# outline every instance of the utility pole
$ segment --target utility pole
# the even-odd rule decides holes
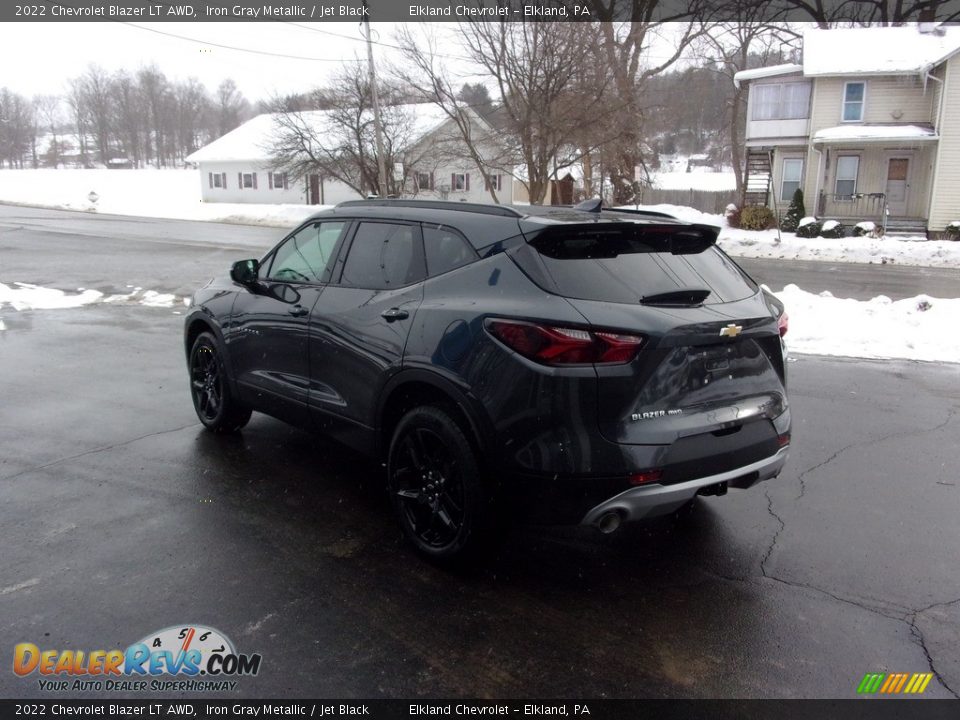
[[[365,12],[363,23],[365,30],[369,71],[374,117],[376,148],[378,159],[378,180],[381,198],[389,195],[383,139],[382,125],[373,52],[372,50],[371,33],[368,16],[368,6],[366,0],[364,0],[363,5]]]

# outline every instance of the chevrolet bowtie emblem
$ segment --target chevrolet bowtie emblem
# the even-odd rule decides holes
[[[742,326],[731,323],[724,327],[720,329],[719,334],[720,337],[735,337],[741,333],[743,329]]]

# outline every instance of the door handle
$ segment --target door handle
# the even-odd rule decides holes
[[[301,317],[307,315],[309,312],[309,310],[298,304],[288,310],[289,314],[296,317]]]
[[[406,310],[394,307],[386,310],[381,313],[381,317],[390,322],[405,319],[409,317],[409,312]]]

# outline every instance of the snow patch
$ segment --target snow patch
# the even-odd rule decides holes
[[[52,288],[47,288],[27,283],[15,282],[11,285],[0,283],[0,307],[7,305],[18,311],[26,310],[75,308],[100,303],[130,302],[150,307],[173,307],[178,298],[172,294],[163,294],[150,290],[143,292],[138,287],[128,294],[116,294],[107,296],[100,291],[89,289],[74,293]]]
[[[866,301],[809,293],[790,283],[775,295],[785,304],[790,321],[786,342],[791,352],[870,358],[896,358],[957,363],[960,359],[960,335],[943,331],[955,325],[960,313],[960,299],[941,299],[923,295],[896,301],[882,295]]]
[[[814,217],[808,216],[801,219],[798,223],[798,227],[800,227],[813,223],[817,222],[817,219]]]

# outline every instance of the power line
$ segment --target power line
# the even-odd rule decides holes
[[[286,24],[305,30],[359,42],[365,42],[364,39],[309,26],[290,21],[282,21]],[[403,47],[397,45],[376,40],[370,40],[371,44],[401,51],[405,51]],[[470,58],[440,53],[432,53],[436,57],[470,62],[474,61]]]
[[[293,55],[233,46],[192,38],[147,27],[124,21],[118,21],[122,24],[138,29],[177,39],[212,47],[258,55],[289,59],[319,62],[360,62],[360,59],[326,58],[322,58]]]

